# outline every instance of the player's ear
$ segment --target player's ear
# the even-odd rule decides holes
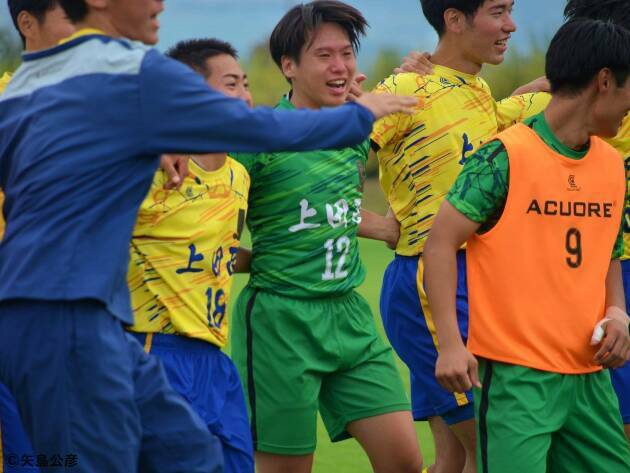
[[[449,8],[444,11],[445,32],[461,33],[464,28],[466,19],[464,14],[460,10],[453,8]]]
[[[281,63],[283,75],[288,79],[291,80],[293,79],[295,75],[296,63],[294,59],[288,56],[281,56]]]
[[[30,38],[33,36],[35,27],[37,26],[37,21],[35,17],[23,9],[18,15],[17,19],[17,23],[20,33],[26,38]]]
[[[609,68],[602,68],[598,73],[596,79],[598,91],[601,93],[604,93],[608,91],[612,88],[616,86],[616,81],[612,72]]]
[[[85,0],[85,2],[90,10],[105,10],[109,5],[110,1],[108,0]]]

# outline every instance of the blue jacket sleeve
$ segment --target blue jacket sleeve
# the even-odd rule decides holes
[[[320,149],[342,148],[359,144],[369,136],[375,118],[368,109],[357,104],[349,104],[339,107],[317,111],[281,111],[263,107],[251,109],[241,100],[230,98],[209,88],[201,76],[182,64],[163,56],[156,51],[150,51],[145,56],[140,74],[140,106],[147,153],[177,152],[186,153],[298,151]]]

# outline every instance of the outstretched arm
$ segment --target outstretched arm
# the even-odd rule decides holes
[[[209,88],[200,76],[182,64],[165,58],[156,52],[148,52],[143,61],[139,87],[140,122],[137,126],[140,133],[138,140],[139,151],[149,154],[174,152],[183,154],[234,151],[252,152],[283,151],[340,148],[358,144],[368,137],[375,119],[391,113],[411,112],[410,108],[417,103],[416,98],[365,93],[353,103],[334,108],[317,111],[305,110],[283,111],[266,108],[249,108],[244,101],[228,97]]]

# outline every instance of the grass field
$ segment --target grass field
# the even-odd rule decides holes
[[[318,443],[313,472],[318,473],[367,473],[372,471],[367,457],[357,442],[352,439],[332,444],[320,419],[318,427]],[[358,290],[369,302],[375,317],[377,327],[383,338],[386,339],[382,325],[378,305],[382,276],[387,265],[393,257],[393,252],[385,247],[383,243],[361,239],[360,243],[362,259],[367,269],[367,276],[365,281]],[[426,466],[432,464],[434,456],[434,448],[428,426],[425,422],[416,422],[416,428]],[[369,180],[366,187],[366,207],[381,212],[385,210],[376,182]],[[247,276],[237,275],[234,285],[232,301],[236,296],[247,280]],[[409,378],[407,368],[401,361],[397,359],[398,367],[408,392],[409,389]],[[249,243],[244,241],[245,246]]]

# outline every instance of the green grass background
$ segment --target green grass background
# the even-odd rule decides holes
[[[356,441],[351,439],[335,443],[331,442],[323,424],[319,418],[317,447],[313,471],[315,473],[360,473],[372,471],[368,458]],[[377,328],[382,337],[386,340],[379,311],[379,298],[383,273],[387,265],[393,257],[393,252],[387,249],[383,243],[364,239],[360,239],[360,246],[361,256],[367,270],[367,276],[365,282],[357,289],[369,302],[373,312]],[[434,458],[434,446],[427,422],[416,422],[415,425],[425,465],[430,465]],[[376,180],[368,180],[366,184],[364,206],[369,209],[385,214],[385,205]],[[233,301],[247,281],[247,275],[236,275],[231,300]],[[409,377],[407,367],[396,357],[397,364],[408,393],[409,393]],[[249,246],[248,238],[244,238],[243,245]]]

